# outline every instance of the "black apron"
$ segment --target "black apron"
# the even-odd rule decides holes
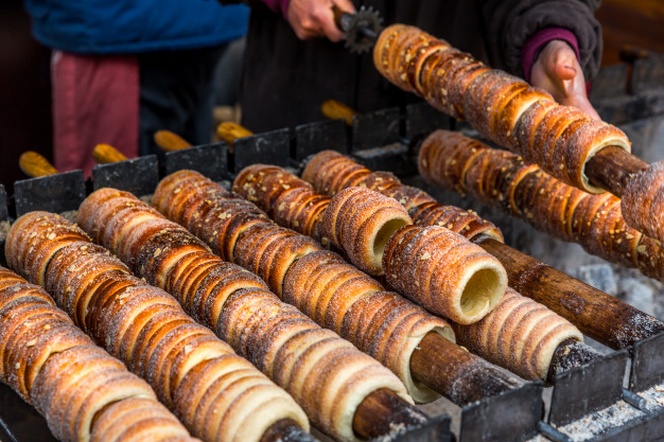
[[[325,100],[334,99],[346,104],[361,112],[365,112],[422,101],[415,95],[401,91],[382,77],[374,67],[371,52],[360,55],[351,53],[342,43],[333,43],[323,37],[304,41],[299,40],[287,22],[261,4],[255,4],[252,9],[243,69],[241,97],[243,125],[256,133],[325,119],[319,108]],[[454,47],[469,52],[479,59],[485,60],[484,28],[479,3],[473,0],[456,1],[412,0],[363,1],[362,3],[379,11],[385,25],[400,23],[415,25],[436,36],[448,40]]]

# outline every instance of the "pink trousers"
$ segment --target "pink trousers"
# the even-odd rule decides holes
[[[117,149],[130,159],[138,156],[139,131],[139,66],[135,56],[82,56],[54,50],[52,58],[53,122],[54,137],[53,148],[54,166],[62,172],[81,168],[88,177],[95,164],[92,154],[95,146],[100,143],[109,144]]]

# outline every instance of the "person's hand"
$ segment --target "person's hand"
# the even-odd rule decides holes
[[[551,93],[556,101],[564,105],[574,106],[585,112],[594,119],[600,120],[600,117],[588,99],[585,80],[582,69],[572,48],[565,42],[561,40],[553,40],[545,45],[532,67],[531,74],[531,84],[544,89]]]
[[[335,5],[343,11],[351,13],[356,11],[353,3],[349,0],[290,0],[288,7],[286,18],[296,34],[301,39],[307,39],[315,37],[326,37],[333,42],[337,42],[343,39],[344,35],[336,26],[332,7]]]

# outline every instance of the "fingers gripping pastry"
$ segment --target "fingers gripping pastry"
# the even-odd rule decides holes
[[[362,187],[348,187],[335,195],[332,199],[321,220],[321,231],[324,238],[328,238],[332,244],[344,250],[352,262],[360,268],[370,274],[377,275],[383,274],[382,259],[385,244],[397,229],[412,222],[405,208],[396,200]]]
[[[569,322],[544,306],[519,294],[509,287],[502,300],[494,310],[477,323],[467,325],[455,324],[454,327],[460,344],[490,361],[504,367],[526,379],[546,379],[554,352],[562,342],[572,339],[582,342],[584,337],[579,330]]]
[[[433,106],[453,117],[465,119],[484,137],[518,153],[560,180],[591,193],[602,193],[602,189],[590,183],[583,170],[589,159],[605,146],[617,146],[629,152],[630,142],[621,130],[607,123],[595,121],[576,109],[557,104],[548,93],[530,86],[522,80],[499,70],[483,67],[469,54],[464,54],[432,36],[414,27],[394,24],[382,31],[374,49],[374,63],[383,76],[402,89],[422,96]]]

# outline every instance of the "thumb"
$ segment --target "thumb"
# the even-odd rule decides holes
[[[577,74],[577,69],[575,65],[564,63],[566,62],[557,63],[554,67],[554,72],[555,76],[562,80],[570,80],[574,78]]]

